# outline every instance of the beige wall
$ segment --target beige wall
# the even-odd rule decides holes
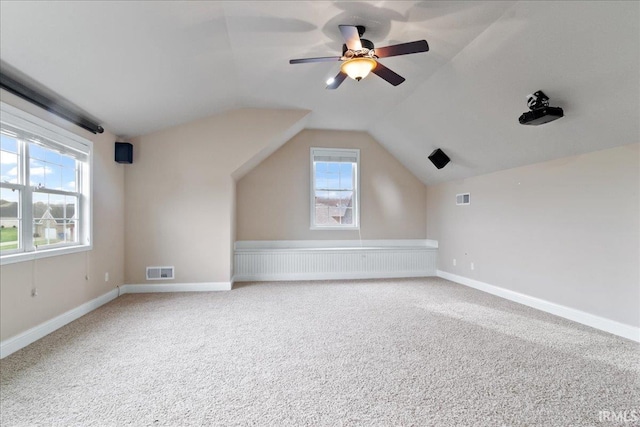
[[[129,284],[147,283],[145,276],[145,266],[170,265],[175,267],[175,283],[230,282],[232,266],[231,250],[234,236],[235,180],[250,167],[266,157],[302,128],[308,111],[296,110],[275,110],[241,109],[206,118],[134,139],[134,162],[126,170],[126,260],[125,281]]]
[[[427,237],[440,241],[438,269],[546,300],[634,326],[640,325],[640,201],[639,144],[621,147],[499,172],[488,175],[427,187]],[[471,192],[471,205],[455,206],[455,194]],[[453,258],[457,259],[457,267],[452,265]],[[476,270],[469,269],[472,261]]]
[[[3,90],[0,95],[2,101],[62,127],[94,142],[93,209],[93,250],[86,252],[27,261],[0,267],[0,339],[5,340],[106,293],[124,282],[124,171],[126,167],[113,161],[115,137],[107,132],[100,135],[94,135],[42,110]],[[32,298],[31,290],[34,285],[38,290],[38,296]],[[110,277],[109,283],[104,281],[104,276],[107,271]]]
[[[310,147],[345,148],[360,148],[361,227],[360,234],[363,239],[424,239],[426,235],[426,207],[425,186],[405,168],[366,132],[322,130],[304,130],[297,135],[237,182],[236,239],[241,240],[324,240],[359,239],[359,231],[342,231],[310,230]]]

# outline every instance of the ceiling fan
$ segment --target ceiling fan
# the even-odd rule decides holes
[[[289,60],[290,64],[321,62],[342,61],[340,72],[333,78],[327,81],[326,89],[336,89],[348,76],[359,81],[372,72],[395,86],[403,83],[405,79],[379,62],[378,59],[388,57],[424,52],[429,51],[429,46],[426,40],[422,40],[394,45],[376,48],[372,42],[361,38],[365,31],[365,26],[339,25],[340,31],[345,41],[342,51],[342,56],[307,58]]]

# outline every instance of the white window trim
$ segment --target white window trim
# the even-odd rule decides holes
[[[356,231],[360,230],[360,149],[329,148],[325,147],[311,147],[310,152],[310,195],[309,199],[310,203],[310,230],[316,231],[323,230]],[[319,226],[315,225],[315,174],[314,151],[337,151],[354,154],[356,155],[356,181],[355,185],[356,201],[356,205],[354,208],[354,216],[355,222],[353,226]]]
[[[15,128],[40,135],[45,138],[57,141],[71,148],[75,148],[88,153],[88,168],[83,168],[82,186],[83,186],[81,206],[82,214],[86,221],[78,238],[80,243],[63,246],[57,246],[49,249],[33,250],[26,252],[9,253],[0,256],[0,265],[4,265],[44,258],[93,250],[93,142],[51,123],[5,103],[0,101],[0,121]],[[29,182],[25,181],[24,185],[29,187]],[[23,212],[23,225],[26,217]]]

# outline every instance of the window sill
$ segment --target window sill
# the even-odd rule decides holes
[[[5,266],[3,265],[11,264],[39,259],[76,253],[88,251],[92,249],[92,245],[78,245],[76,246],[68,246],[59,248],[43,250],[41,251],[25,252],[3,255],[0,259],[0,265]]]

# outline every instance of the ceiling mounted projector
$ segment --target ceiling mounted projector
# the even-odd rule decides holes
[[[528,106],[531,111],[523,113],[519,118],[520,124],[527,125],[538,125],[553,121],[562,117],[563,117],[563,109],[558,107],[549,107],[549,99],[541,90],[527,96],[527,102]]]

